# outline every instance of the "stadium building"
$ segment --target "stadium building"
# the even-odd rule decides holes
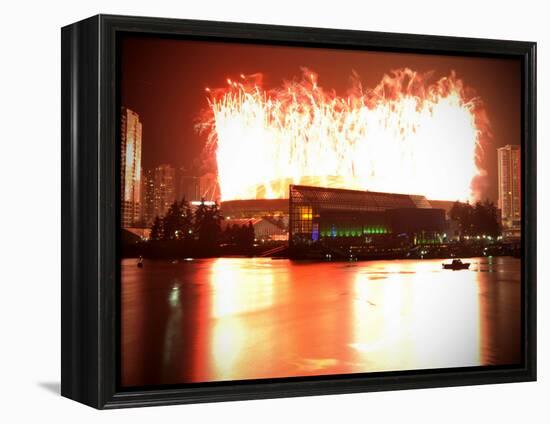
[[[289,199],[258,199],[226,201],[221,203],[221,211],[228,224],[241,220],[260,219],[284,224],[284,237],[277,233],[277,240],[288,239],[288,244],[292,251],[321,249],[329,252],[340,249],[349,252],[350,248],[359,255],[363,252],[367,257],[374,250],[392,250],[402,253],[402,249],[409,250],[413,246],[434,245],[445,243],[453,237],[448,214],[454,202],[430,201],[425,196],[387,193],[295,185],[289,185]],[[263,237],[269,239],[270,235]]]
[[[369,250],[390,251],[417,245],[441,244],[445,242],[447,225],[444,209],[434,208],[424,196],[386,193],[291,185],[289,193],[289,247],[295,251],[316,247],[328,249],[345,249],[346,252],[354,250],[358,255],[362,253],[367,254]]]
[[[234,200],[221,202],[221,212],[223,216],[230,219],[253,218],[259,218],[267,216],[271,217],[284,216],[288,216],[289,210],[289,199],[250,199],[248,200]]]

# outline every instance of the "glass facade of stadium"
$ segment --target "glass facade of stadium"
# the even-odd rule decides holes
[[[359,254],[374,250],[387,252],[398,251],[412,246],[441,244],[445,242],[447,225],[444,210],[432,208],[425,196],[386,193],[291,185],[289,192],[289,246],[295,250],[317,248],[344,249],[348,252],[354,251]]]

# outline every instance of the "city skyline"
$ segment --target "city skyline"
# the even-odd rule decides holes
[[[123,227],[140,226],[151,226],[155,218],[164,216],[173,202],[181,200],[196,201],[202,199],[220,201],[216,175],[211,173],[200,175],[194,174],[184,167],[177,167],[169,163],[162,164],[148,169],[141,167],[143,141],[141,136],[142,128],[138,113],[122,106],[121,113],[121,154],[122,200],[121,204]],[[507,145],[497,149],[498,159],[498,206],[503,227],[510,230],[518,230],[521,217],[520,211],[521,193],[521,151],[519,145]],[[440,199],[429,199],[436,201]]]

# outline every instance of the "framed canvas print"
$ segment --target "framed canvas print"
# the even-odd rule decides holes
[[[526,381],[536,379],[536,128],[535,43],[198,21],[98,15],[62,29],[62,395],[97,408],[105,408]]]

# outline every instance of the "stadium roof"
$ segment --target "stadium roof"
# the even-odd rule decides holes
[[[314,204],[317,208],[325,210],[345,210],[368,211],[384,211],[390,209],[421,208],[431,209],[432,207],[425,196],[364,191],[330,188],[325,188],[296,185],[290,185],[290,194],[291,200],[294,205],[305,204]]]
[[[248,200],[234,200],[221,202],[221,210],[224,215],[234,216],[244,212],[254,213],[271,212],[279,211],[288,213],[288,199],[252,199]]]

